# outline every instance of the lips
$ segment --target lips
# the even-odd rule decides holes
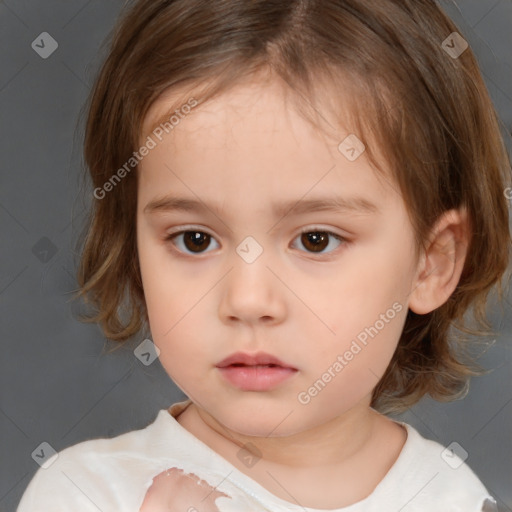
[[[255,354],[249,354],[241,352],[237,352],[224,359],[216,365],[219,368],[224,368],[232,366],[237,367],[245,366],[258,367],[278,367],[294,369],[293,367],[270,354],[259,352]]]
[[[216,365],[220,374],[225,381],[231,385],[243,391],[260,392],[265,392],[273,390],[299,373],[297,369],[269,354],[261,352],[252,355],[246,353],[238,352],[226,358]]]

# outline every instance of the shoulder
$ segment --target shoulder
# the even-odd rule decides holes
[[[131,431],[113,438],[101,438],[84,441],[64,449],[39,468],[27,487],[16,512],[27,512],[35,510],[42,512],[56,512],[68,510],[70,506],[81,512],[104,510],[133,510],[133,503],[142,499],[155,474],[165,469],[165,462],[159,460],[154,440],[155,431],[165,429],[165,410],[161,410],[153,423],[142,429]]]
[[[486,501],[492,499],[485,487],[466,462],[468,455],[464,448],[459,444],[455,442],[446,447],[435,441],[425,438],[411,425],[404,423],[399,423],[406,428],[408,437],[394,468],[394,476],[400,479],[403,492],[410,500],[410,507],[414,511],[414,504],[418,504],[418,510],[424,510],[426,506],[444,506],[446,510],[457,512],[481,512]]]

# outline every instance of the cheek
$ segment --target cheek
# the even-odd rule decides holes
[[[407,311],[408,275],[403,271],[408,263],[403,256],[400,260],[398,255],[390,254],[388,249],[387,253],[373,253],[370,261],[363,259],[348,271],[330,287],[328,293],[330,300],[324,312],[335,335],[328,333],[323,337],[324,343],[317,345],[311,357],[317,361],[317,367],[329,369],[336,375],[335,381],[339,384],[331,387],[341,389],[346,397],[363,397],[377,384],[385,371],[394,353],[404,326]],[[314,378],[322,378],[317,374]]]
[[[171,276],[162,257],[164,251],[153,243],[144,243],[143,236],[139,241],[139,259],[142,281],[152,340],[160,351],[160,358],[163,364],[173,342],[176,329],[179,325],[179,319],[185,315],[188,302],[186,294],[187,289],[180,280],[179,273]]]
[[[407,306],[407,296],[410,290],[409,276],[405,270],[409,262],[401,255],[390,253],[388,246],[387,251],[380,251],[376,250],[355,255],[349,268],[339,273],[339,277],[333,282],[325,293],[328,300],[324,298],[323,302],[327,304],[327,309],[333,330],[343,338],[354,338],[361,332],[377,323],[377,329],[382,330],[382,316],[385,323],[387,332],[394,328],[395,332],[399,331],[396,318]]]
[[[344,411],[353,407],[370,394],[380,380],[389,364],[396,347],[403,325],[405,316],[403,308],[389,323],[364,325],[359,329],[354,329],[355,335],[338,335],[336,346],[330,345],[324,353],[313,355],[312,359],[317,361],[310,366],[312,372],[307,375],[306,384],[302,390],[303,394],[299,397],[299,403],[323,404],[326,410],[331,410],[334,403],[338,411]]]
[[[171,256],[168,249],[163,242],[156,240],[143,229],[138,235],[138,255],[144,293],[151,327],[154,335],[167,332],[178,319],[183,316],[190,307],[189,303],[193,300],[193,291],[192,289],[193,281],[187,280],[183,273],[173,268]]]
[[[161,247],[148,245],[139,252],[139,256],[142,280],[147,308],[152,341],[160,351],[159,360],[169,375],[178,382],[198,365],[197,353],[204,353],[201,343],[204,339],[204,330],[200,327],[205,324],[199,320],[204,317],[207,301],[200,301],[208,289],[205,284],[194,287],[194,281],[185,275],[172,269]]]

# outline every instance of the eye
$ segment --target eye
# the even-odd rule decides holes
[[[342,237],[332,232],[313,229],[314,230],[302,231],[297,238],[303,246],[308,252],[325,254],[331,252],[342,244],[348,242]],[[329,251],[325,251],[326,247],[331,249]]]
[[[182,230],[168,235],[164,240],[170,242],[181,252],[187,254],[201,254],[206,252],[212,241],[216,243],[218,249],[219,245],[211,235],[205,232],[198,230]],[[341,245],[348,242],[342,237],[332,232],[318,229],[311,229],[301,232],[297,238],[308,253],[313,253],[324,254],[332,252]]]
[[[168,235],[165,240],[170,242],[177,247],[179,251],[188,254],[200,254],[208,251],[203,250],[209,246],[211,241],[214,240],[212,236],[207,233],[197,230],[185,230],[174,233]]]

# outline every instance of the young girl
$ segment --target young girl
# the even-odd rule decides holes
[[[478,371],[464,355],[467,341],[450,328],[469,329],[467,310],[484,326],[486,296],[506,272],[510,240],[505,190],[510,181],[510,166],[497,119],[473,54],[434,0],[215,0],[137,0],[121,20],[92,94],[86,130],[85,155],[93,185],[93,207],[79,271],[80,293],[98,308],[94,318],[111,340],[125,341],[149,327],[151,335],[134,353],[147,364],[158,354],[164,369],[189,399],[162,410],[150,426],[109,439],[93,439],[67,448],[34,477],[20,503],[19,512],[94,511],[276,512],[281,511],[497,511],[494,499],[465,462],[464,448],[456,443],[446,448],[421,436],[411,425],[391,420],[384,414],[403,411],[427,395],[443,401],[465,395],[469,377]]]

